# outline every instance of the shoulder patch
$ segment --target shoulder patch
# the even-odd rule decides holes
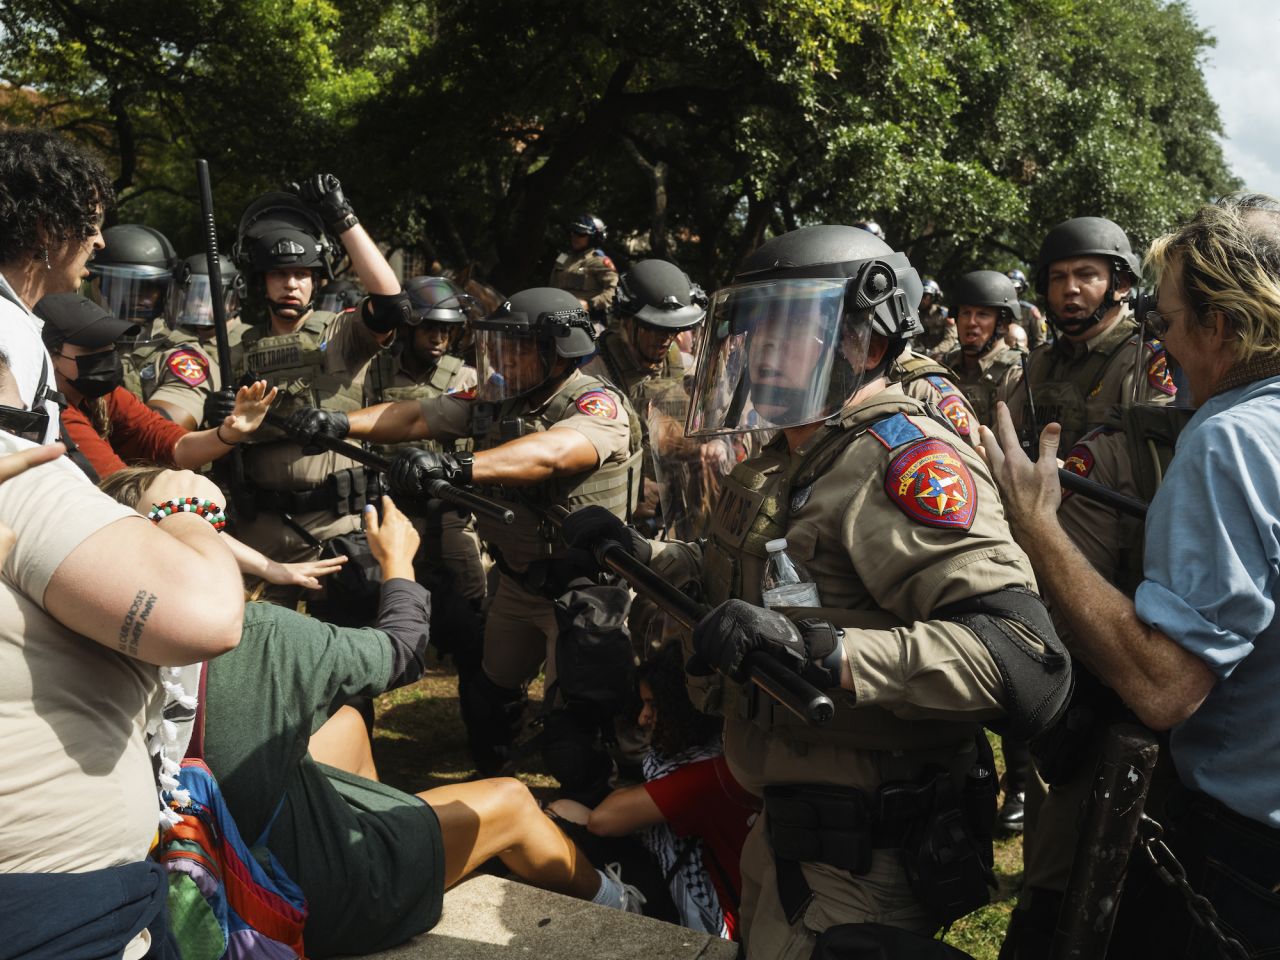
[[[459,399],[468,400],[474,400],[476,395],[476,387],[470,387],[464,390],[447,391],[446,395]]]
[[[603,251],[597,251],[605,268],[616,272],[616,268],[611,258],[604,254]]]
[[[951,386],[941,377],[937,375],[927,375],[925,378],[933,387],[944,393],[948,393],[952,392]]]
[[[976,488],[970,471],[953,448],[940,440],[927,439],[913,444],[893,459],[886,470],[885,489],[890,499],[911,519],[928,526],[968,530],[976,514]]]
[[[208,361],[195,351],[185,348],[174,351],[168,358],[166,362],[167,369],[187,385],[193,387],[198,386],[206,381],[208,377]]]
[[[576,408],[580,413],[590,416],[608,419],[617,419],[618,409],[617,403],[607,392],[599,390],[592,390],[579,397],[576,402]]]
[[[1095,459],[1091,450],[1082,442],[1073,447],[1063,462],[1064,469],[1083,477],[1088,477],[1095,466]],[[1066,500],[1072,495],[1072,491],[1063,488],[1061,494],[1062,500]],[[1089,437],[1099,435],[1094,431]]]
[[[876,422],[867,431],[889,450],[910,442],[924,438],[923,432],[917,427],[901,412]]]
[[[956,393],[948,392],[938,404],[939,408],[960,436],[967,438],[971,435],[972,427],[967,406],[962,396]]]
[[[1167,353],[1160,341],[1152,341],[1153,353],[1148,363],[1147,370],[1147,379],[1150,386],[1163,394],[1172,396],[1176,394],[1176,387],[1169,373]]]

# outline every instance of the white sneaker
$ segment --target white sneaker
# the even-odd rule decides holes
[[[603,872],[610,880],[617,884],[621,891],[621,909],[628,913],[643,914],[642,906],[647,903],[647,899],[636,886],[624,883],[621,876],[620,864],[616,862],[604,866]]]

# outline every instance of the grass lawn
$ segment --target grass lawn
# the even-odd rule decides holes
[[[418,683],[387,693],[377,700],[374,752],[381,779],[392,786],[414,792],[466,779],[472,773],[458,708],[456,676],[451,665],[434,666]],[[1016,836],[996,841],[995,864],[999,886],[990,905],[954,924],[945,939],[979,960],[996,960],[1021,879],[1021,839]],[[535,755],[518,775],[540,798],[553,796],[554,781],[543,772]],[[541,703],[542,690],[540,680],[530,690],[533,710]],[[992,738],[998,765],[1002,768],[998,738]]]

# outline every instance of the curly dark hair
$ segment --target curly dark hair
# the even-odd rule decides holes
[[[110,206],[114,199],[114,189],[102,162],[94,153],[59,134],[43,130],[0,130],[0,262],[14,262],[47,246],[83,242],[98,229],[100,212]]]
[[[656,717],[651,739],[652,746],[665,757],[674,757],[689,749],[708,744],[721,733],[723,719],[701,713],[693,705],[689,698],[686,686],[683,652],[678,640],[669,643],[651,659],[640,665],[635,674],[637,697],[639,702],[639,682],[645,681],[652,690]]]

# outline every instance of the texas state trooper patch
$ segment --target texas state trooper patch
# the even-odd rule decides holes
[[[914,443],[892,460],[886,472],[885,489],[889,496],[909,518],[928,526],[969,530],[976,512],[976,490],[971,473],[952,448],[944,442],[930,439]]]
[[[617,403],[609,394],[603,391],[591,391],[582,395],[576,402],[576,409],[585,415],[609,419],[616,419],[618,411]]]
[[[951,394],[942,398],[938,406],[961,437],[969,437],[971,433],[971,425],[968,411],[962,397],[955,394]]]
[[[1088,477],[1095,465],[1094,455],[1088,447],[1078,444],[1070,452],[1063,462],[1064,469],[1083,477]],[[1063,488],[1061,496],[1064,501],[1071,495],[1071,491]],[[1098,431],[1093,431],[1089,436],[1096,436]]]
[[[1152,345],[1155,349],[1148,363],[1147,370],[1147,379],[1150,386],[1163,393],[1171,396],[1176,394],[1176,387],[1168,371],[1167,353],[1161,344],[1157,341],[1153,341]]]
[[[193,351],[185,349],[180,349],[171,354],[166,363],[167,369],[188,386],[195,387],[205,382],[208,374],[208,365],[205,359]]]

